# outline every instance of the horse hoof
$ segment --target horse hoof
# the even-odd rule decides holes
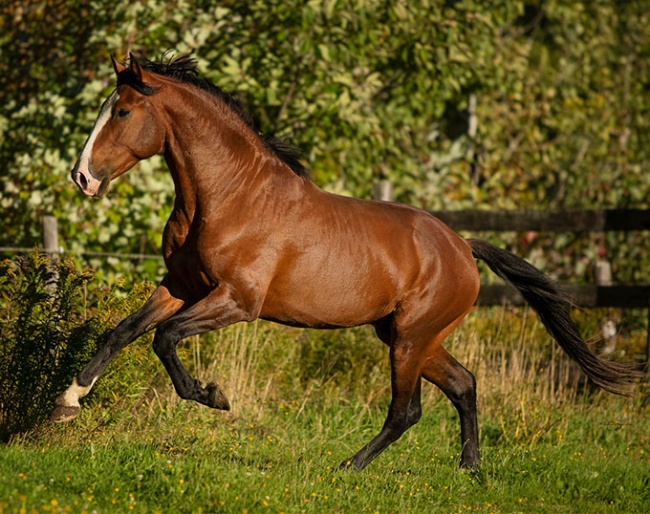
[[[79,414],[80,410],[80,406],[71,406],[57,405],[50,414],[50,420],[55,423],[62,423],[70,421],[74,419]]]
[[[229,401],[217,383],[211,382],[205,387],[208,392],[208,400],[206,405],[212,408],[222,410],[229,411],[230,409]]]
[[[359,471],[359,468],[353,463],[353,459],[347,459],[340,464],[338,468],[341,471],[345,471],[350,470],[355,471]]]
[[[473,458],[469,459],[462,459],[458,467],[462,470],[472,472],[476,471],[480,469],[480,458]]]

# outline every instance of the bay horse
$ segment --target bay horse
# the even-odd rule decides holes
[[[164,230],[162,245],[167,274],[143,306],[120,323],[64,393],[57,397],[51,419],[59,423],[73,419],[80,410],[79,399],[87,394],[103,370],[122,348],[154,328],[153,349],[168,373],[179,396],[215,409],[230,410],[226,395],[215,382],[205,385],[190,376],[177,356],[176,346],[183,338],[258,318],[296,327],[337,328],[372,324],[379,339],[389,347],[392,396],[385,423],[379,434],[339,467],[362,470],[421,417],[421,378],[438,386],[459,411],[462,447],[460,467],[474,468],[480,461],[475,377],[449,354],[441,344],[473,307],[480,287],[476,259],[484,260],[494,272],[514,285],[540,316],[548,331],[594,383],[611,392],[624,393],[638,375],[633,364],[605,362],[589,351],[570,315],[570,304],[550,279],[522,259],[483,240],[462,238],[428,212],[402,204],[355,199],[327,193],[314,185],[294,149],[280,140],[262,136],[233,98],[197,74],[196,62],[187,55],[157,63],[130,55],[126,65],[112,59],[118,85],[103,104],[95,124],[72,171],[72,178],[84,195],[99,197],[107,192],[110,182],[144,159],[162,153],[173,179],[176,203]]]

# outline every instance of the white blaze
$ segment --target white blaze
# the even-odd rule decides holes
[[[119,97],[116,89],[106,100],[103,104],[97,119],[89,136],[85,143],[78,161],[77,172],[88,172],[92,177],[92,173],[89,168],[94,143],[97,137],[111,116],[113,108]]]

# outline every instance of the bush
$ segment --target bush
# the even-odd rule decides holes
[[[13,436],[36,428],[45,420],[56,394],[68,386],[72,379],[94,352],[108,327],[107,321],[88,317],[88,299],[86,284],[93,274],[88,271],[78,271],[70,258],[55,261],[34,251],[32,254],[0,263],[0,441],[6,442]]]

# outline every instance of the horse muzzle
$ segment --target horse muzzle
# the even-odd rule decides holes
[[[100,180],[93,176],[93,175],[87,167],[82,167],[77,163],[72,172],[72,179],[79,188],[85,195],[97,197],[101,196],[106,192],[108,184],[108,180]]]

